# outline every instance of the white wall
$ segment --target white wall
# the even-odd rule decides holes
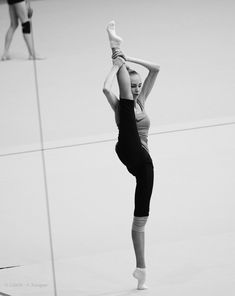
[[[102,92],[103,81],[111,66],[110,53],[107,35],[105,29],[107,22],[112,19],[116,20],[117,32],[124,38],[123,49],[126,54],[154,61],[162,67],[146,107],[151,118],[152,126],[157,127],[168,124],[189,123],[193,121],[234,117],[234,85],[233,81],[235,65],[234,55],[235,45],[233,30],[235,23],[233,15],[235,1],[188,1],[184,0],[174,1],[119,1],[118,8],[115,1],[79,1],[75,0],[63,1],[47,1],[37,1],[32,4],[35,10],[33,26],[36,48],[40,55],[45,56],[46,60],[37,63],[40,100],[41,104],[45,141],[58,141],[115,132],[116,128],[111,110]],[[27,53],[19,28],[13,41],[11,51],[14,59],[10,62],[1,64],[1,92],[0,125],[2,137],[1,148],[19,150],[21,146],[30,143],[37,147],[39,143],[37,113],[35,99],[35,89],[32,63],[26,63]],[[6,5],[1,5],[0,18],[0,34],[2,42],[9,22]],[[136,67],[143,76],[147,74],[144,69]]]

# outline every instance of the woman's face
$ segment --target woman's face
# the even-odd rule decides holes
[[[139,74],[134,74],[130,76],[131,84],[131,89],[133,97],[136,98],[140,93],[142,86],[142,82],[141,78]]]

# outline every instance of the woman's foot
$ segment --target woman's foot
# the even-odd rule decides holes
[[[133,273],[134,279],[135,277],[138,281],[137,289],[139,290],[143,290],[147,289],[147,286],[145,285],[146,277],[146,272],[145,268],[136,268],[134,272]]]
[[[117,35],[115,29],[115,21],[111,21],[107,26],[106,30],[107,30],[109,38],[110,43],[110,47],[113,48],[120,48],[121,42],[122,42],[122,38]]]
[[[27,59],[32,60],[44,60],[45,58],[46,57],[42,57],[37,54],[35,55],[29,55],[29,58]]]
[[[1,58],[2,61],[5,61],[10,60],[10,56],[7,54],[3,54]]]

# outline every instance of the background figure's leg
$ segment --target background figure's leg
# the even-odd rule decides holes
[[[16,10],[16,12],[20,20],[22,25],[28,23],[26,22],[30,22],[29,17],[28,19],[28,15],[27,8],[25,2],[21,2],[14,5]],[[26,43],[29,54],[30,58],[31,57],[35,56],[35,54],[32,37],[31,28],[28,33],[24,33],[23,31],[23,36]],[[30,25],[31,27],[31,22]]]
[[[14,33],[18,26],[18,18],[15,10],[13,5],[9,5],[9,11],[10,21],[11,23],[9,28],[6,34],[5,40],[4,51],[2,58],[2,60],[6,60],[10,58],[9,55],[9,50],[13,37]]]
[[[24,27],[23,36],[26,43],[29,54],[29,59],[44,59],[36,54],[33,42],[32,29],[32,24],[28,16],[28,9],[25,3],[26,2],[20,2],[16,4],[15,5],[16,12],[22,24],[22,30],[24,25]]]

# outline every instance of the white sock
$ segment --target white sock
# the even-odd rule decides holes
[[[147,288],[146,284],[145,286],[146,276],[146,269],[144,268],[139,268],[137,267],[133,273],[133,275],[138,281],[137,289],[140,290],[148,289]]]
[[[117,35],[115,29],[115,21],[110,21],[112,22],[109,22],[106,29],[108,33],[110,44],[111,48],[120,48],[121,42],[122,42],[122,38]]]

